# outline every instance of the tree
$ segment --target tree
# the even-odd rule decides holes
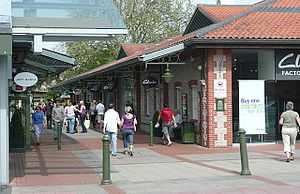
[[[119,9],[124,19],[126,25],[129,31],[129,35],[127,37],[127,42],[138,43],[142,43],[157,42],[165,38],[176,35],[182,32],[187,24],[188,21],[194,10],[194,6],[192,5],[191,0],[113,0]]]
[[[66,79],[87,71],[96,67],[102,64],[105,64],[110,62],[116,59],[117,55],[118,45],[119,45],[117,41],[116,40],[114,41],[84,41],[68,43],[66,45],[67,51],[71,56],[75,58],[78,64],[77,66],[76,66],[72,69],[65,71],[63,75],[63,79]]]
[[[77,67],[67,71],[63,74],[65,79],[69,78],[78,74],[94,68],[100,65],[108,63],[116,59],[120,43],[128,42],[131,43],[150,43],[157,42],[163,39],[182,33],[191,15],[194,10],[194,6],[192,6],[191,0],[113,0],[115,4],[119,9],[129,32],[128,36],[119,37],[112,41],[106,41],[102,42],[100,41],[76,42],[67,44],[67,52],[76,59],[79,64]]]

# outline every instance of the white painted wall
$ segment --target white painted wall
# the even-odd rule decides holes
[[[7,76],[8,68],[8,56],[1,56],[0,54],[0,91],[1,89],[0,96],[0,148],[0,185],[8,185],[9,183],[9,139],[8,112],[8,74]]]

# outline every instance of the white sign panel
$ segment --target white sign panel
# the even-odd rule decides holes
[[[217,98],[226,98],[227,94],[226,79],[216,79],[218,80],[214,80],[214,97]]]
[[[265,134],[265,98],[264,81],[262,80],[239,80],[239,127],[245,129],[247,135],[248,134]]]
[[[18,73],[14,78],[14,81],[17,85],[25,87],[29,87],[34,85],[38,82],[38,78],[35,74],[28,72],[20,72],[22,73]]]

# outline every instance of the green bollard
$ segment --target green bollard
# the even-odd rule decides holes
[[[102,183],[100,184],[105,185],[112,184],[112,182],[110,172],[110,140],[108,134],[104,134],[102,140],[103,146],[102,144],[103,150],[102,149],[103,154],[103,158],[102,168],[103,172]]]
[[[57,125],[57,130],[56,128],[57,132],[57,136],[58,134],[57,141],[58,150],[61,150],[61,142],[62,130],[62,126],[61,122],[58,122]]]
[[[152,146],[153,146],[153,123],[154,122],[150,121],[150,126],[149,131],[150,129],[149,133],[150,131],[150,141],[149,145]]]
[[[241,161],[241,165],[242,169],[240,174],[243,175],[251,175],[251,173],[249,169],[248,155],[247,152],[246,138],[245,137],[246,131],[243,129],[241,129],[237,132],[239,133],[240,143],[240,151]]]

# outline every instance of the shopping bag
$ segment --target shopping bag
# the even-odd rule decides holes
[[[84,125],[88,130],[90,126],[90,120],[88,119],[87,118],[84,122]]]

